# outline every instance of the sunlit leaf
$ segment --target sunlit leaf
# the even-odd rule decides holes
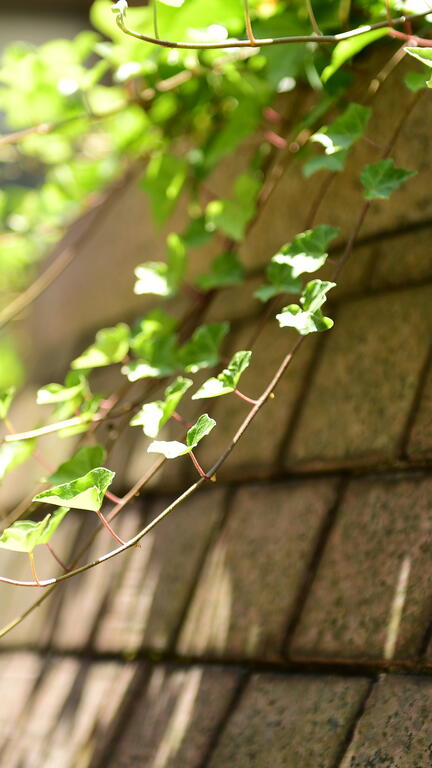
[[[48,514],[41,522],[36,522],[25,520],[16,521],[9,527],[5,529],[0,537],[0,548],[15,551],[31,553],[38,546],[49,542],[65,516],[69,512],[69,508],[62,507],[51,514]]]
[[[163,455],[168,459],[173,459],[191,452],[205,436],[209,434],[216,425],[215,420],[209,417],[208,414],[203,414],[198,419],[196,423],[188,430],[186,438],[186,443],[182,443],[178,441],[153,441],[148,448],[148,453],[158,453]]]
[[[22,441],[2,443],[0,446],[0,481],[10,472],[16,467],[22,464],[30,458],[34,451],[36,446],[36,441],[32,439]]]
[[[129,349],[130,329],[125,323],[120,323],[112,328],[101,329],[96,335],[95,343],[88,348],[83,354],[74,360],[70,366],[74,369],[88,369],[105,366],[112,364],[121,362],[127,354]]]
[[[311,333],[324,331],[330,329],[334,324],[332,319],[324,316],[320,308],[326,300],[326,293],[336,285],[328,281],[314,280],[308,283],[300,300],[300,305],[293,304],[283,308],[281,312],[276,317],[279,323],[280,327],[291,327],[298,331],[299,335],[307,335]]]
[[[184,275],[186,263],[186,248],[181,238],[175,234],[171,234],[167,240],[168,250],[166,263],[162,262],[148,262],[138,266],[135,270],[136,281],[134,291],[137,295],[152,294],[167,297],[174,295],[179,288]]]
[[[106,450],[100,445],[95,445],[91,446],[85,446],[75,453],[72,458],[61,464],[54,473],[48,477],[48,482],[52,483],[61,484],[67,483],[82,477],[92,470],[100,466],[105,461],[106,455]]]
[[[33,501],[43,502],[61,506],[65,501],[71,508],[95,511],[99,511],[103,503],[105,493],[115,477],[115,473],[102,467],[90,471],[85,475],[72,481],[58,485],[46,491],[41,492],[33,498]]]
[[[364,196],[367,200],[380,199],[386,199],[406,181],[417,174],[417,171],[412,171],[400,168],[395,168],[393,159],[388,158],[377,163],[365,166],[360,173],[360,178],[365,190]]]
[[[45,386],[38,390],[37,395],[37,404],[40,405],[64,403],[72,400],[76,401],[76,398],[84,393],[87,389],[87,383],[85,377],[81,374],[77,372],[71,372],[66,379],[65,384],[52,383]],[[63,417],[68,419],[68,416]]]
[[[175,381],[165,390],[165,399],[145,404],[130,422],[130,426],[142,426],[144,433],[149,437],[153,438],[157,436],[161,428],[169,419],[175,411],[180,401],[186,392],[192,385],[192,380],[181,377],[177,377]]]
[[[330,64],[323,70],[321,77],[323,82],[327,82],[337,71],[344,63],[353,57],[367,46],[388,34],[388,28],[377,29],[368,31],[366,27],[364,34],[354,36],[338,43],[333,50]]]
[[[220,396],[234,392],[237,388],[241,377],[243,373],[249,366],[252,353],[251,351],[238,351],[233,357],[227,367],[216,377],[212,377],[205,382],[191,398],[194,400]]]

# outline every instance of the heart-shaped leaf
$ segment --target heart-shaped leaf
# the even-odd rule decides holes
[[[367,165],[361,170],[360,179],[365,189],[364,197],[368,200],[379,199],[386,199],[406,181],[417,174],[417,171],[412,171],[400,168],[395,168],[393,159],[389,158],[373,164]]]
[[[48,482],[59,484],[70,482],[84,476],[93,469],[100,467],[106,457],[106,450],[100,445],[86,446],[78,451],[67,461],[61,464],[54,473],[48,477]]]
[[[85,350],[81,356],[77,358],[72,362],[71,367],[76,370],[81,369],[91,369],[97,367],[101,367],[121,362],[127,354],[129,349],[130,331],[128,326],[124,323],[120,323],[112,328],[101,329],[96,335],[95,343]]]
[[[192,380],[179,377],[165,390],[165,399],[145,404],[142,408],[133,418],[130,422],[130,426],[142,426],[145,435],[152,438],[157,437],[161,428],[169,419],[176,409],[178,404],[186,392],[192,385]]]
[[[14,523],[9,527],[5,529],[0,537],[0,548],[15,551],[32,553],[36,546],[48,543],[64,518],[70,509],[63,507],[51,514],[48,514],[41,522],[36,522],[25,520],[21,520]]]
[[[188,430],[186,438],[186,443],[182,443],[178,441],[153,441],[148,448],[148,453],[156,453],[164,455],[168,459],[173,459],[191,452],[205,436],[209,434],[216,425],[215,420],[209,417],[208,414],[202,414],[195,424]]]
[[[105,493],[115,477],[115,473],[102,467],[90,471],[85,475],[72,481],[58,485],[46,491],[40,493],[32,500],[57,505],[62,505],[65,501],[71,508],[95,511],[99,511],[102,505]]]
[[[237,389],[239,381],[243,373],[249,367],[252,351],[238,351],[231,360],[227,368],[222,371],[218,376],[207,380],[192,397],[193,400],[215,397],[231,393]]]

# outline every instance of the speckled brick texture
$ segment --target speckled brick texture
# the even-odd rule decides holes
[[[432,604],[432,575],[430,567],[430,554],[432,546],[432,477],[420,475],[410,477],[388,477],[355,481],[351,483],[343,499],[339,514],[329,539],[290,648],[293,657],[332,657],[382,659],[401,658],[416,658],[431,618]]]
[[[209,768],[292,768],[332,768],[359,707],[368,690],[368,682],[361,679],[343,679],[326,676],[314,679],[301,676],[280,677],[259,675],[252,678],[238,705],[237,709],[222,735],[219,743],[209,764]]]
[[[382,678],[375,686],[369,698],[363,715],[358,723],[351,743],[339,768],[429,768],[432,764],[432,722],[430,717],[432,705],[432,679],[391,676]]]
[[[245,658],[280,658],[286,629],[304,580],[323,526],[336,497],[336,482],[324,480],[306,483],[285,483],[273,486],[245,486],[232,497],[228,523],[209,554],[183,626],[177,649],[179,653],[187,655]]]

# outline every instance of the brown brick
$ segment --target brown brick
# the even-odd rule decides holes
[[[267,402],[218,474],[218,479],[225,480],[266,477],[275,471],[281,444],[303,384],[309,363],[315,350],[316,339],[311,339],[310,343],[304,344],[275,391],[275,398]],[[254,398],[261,395],[287,353],[292,347],[297,337],[290,330],[278,328],[277,321],[273,320],[267,324],[254,347],[250,367],[242,377],[239,388],[245,395]],[[232,394],[219,398],[217,402],[209,400],[199,401],[202,413],[207,409],[216,420],[217,426],[211,436],[202,442],[197,451],[200,462],[206,470],[210,468],[226,448],[250,409],[248,404]],[[251,329],[247,327],[232,340],[232,352],[249,348]]]
[[[326,676],[320,677],[257,675],[252,679],[225,730],[209,764],[209,768],[290,768],[333,768],[337,756],[358,708],[367,690],[368,682],[362,679],[339,678]]]
[[[179,653],[195,655],[206,654],[242,658],[246,657],[273,658],[279,655],[290,616],[311,559],[323,522],[335,496],[335,482],[311,481],[306,483],[286,483],[275,486],[251,486],[241,489],[234,496],[227,526],[215,545],[208,559],[179,640]]]
[[[337,311],[335,329],[328,333],[323,355],[318,366],[286,456],[286,464],[290,467],[299,463],[309,466],[335,466],[393,458],[398,453],[399,445],[416,391],[419,375],[427,355],[431,336],[432,316],[430,312],[432,288],[424,288],[352,301]]]
[[[140,547],[133,550],[124,564],[117,583],[111,593],[102,615],[96,638],[97,649],[101,651],[135,651],[144,646],[156,650],[167,650],[185,607],[200,564],[212,535],[221,521],[224,505],[224,492],[217,490],[208,490],[198,494],[176,510],[154,529],[152,533],[143,539]],[[169,500],[165,499],[155,505],[151,513],[152,518],[162,511]]]
[[[192,667],[186,670],[173,670],[159,665],[152,673],[145,690],[136,702],[132,715],[106,768],[131,768],[138,766],[157,768],[199,768],[217,728],[229,704],[238,680],[236,672],[223,669],[205,669],[201,667]]]
[[[407,451],[410,457],[414,459],[423,459],[432,456],[432,368],[430,368],[427,374],[421,394],[419,403],[412,428],[409,434]]]
[[[321,563],[293,640],[291,652],[293,657],[394,658],[404,659],[416,656],[429,621],[432,602],[432,579],[429,563],[432,540],[432,517],[429,499],[432,489],[432,478],[416,476],[408,479],[391,477],[372,480],[366,479],[352,482],[343,501],[338,519],[323,554]]]
[[[374,689],[367,703],[365,711],[356,728],[353,739],[341,763],[339,768],[364,768],[368,766],[395,768],[428,768],[432,763],[432,727],[430,715],[432,704],[432,680],[425,678],[414,678],[391,676],[381,679]]]
[[[374,268],[371,284],[374,289],[401,286],[411,283],[418,283],[432,279],[432,262],[430,255],[431,227],[427,226],[407,232],[400,232],[396,235],[383,238],[371,243],[369,247],[373,256]]]
[[[26,687],[33,685],[25,704],[15,721],[9,740],[2,738],[2,764],[11,768],[18,768],[25,765],[47,768],[77,768],[88,768],[92,759],[96,757],[105,739],[109,740],[112,728],[120,711],[135,672],[134,665],[125,666],[113,663],[101,663],[89,664],[70,659],[44,661],[36,677],[30,669],[31,680],[24,683]],[[0,681],[0,695],[3,702],[12,690],[23,686],[23,666],[18,654],[13,657],[6,673]]]
[[[38,655],[30,653],[5,653],[0,658],[0,694],[1,698],[0,715],[0,751],[5,745],[13,737],[17,723],[19,723],[25,712],[43,666],[43,662]]]

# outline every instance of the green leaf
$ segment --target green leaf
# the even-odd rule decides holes
[[[177,377],[173,383],[165,389],[165,399],[145,404],[130,422],[130,426],[142,426],[145,435],[152,438],[156,437],[162,427],[171,417],[185,393],[192,385],[192,380],[181,377]]]
[[[192,397],[192,401],[205,398],[216,397],[234,392],[237,389],[239,381],[243,373],[249,367],[252,351],[238,351],[231,360],[227,368],[222,371],[217,377],[212,377],[205,382]]]
[[[301,290],[302,284],[300,279],[293,276],[293,269],[290,265],[276,262],[272,258],[272,261],[266,270],[266,276],[269,284],[260,286],[254,293],[254,296],[264,303],[271,298],[282,293],[297,293]]]
[[[364,197],[368,200],[379,199],[386,199],[408,179],[416,175],[417,171],[411,171],[400,168],[395,168],[393,159],[388,158],[379,162],[365,166],[362,170],[360,175],[360,179],[365,189]]]
[[[93,469],[100,467],[105,460],[106,456],[106,450],[100,445],[88,446],[82,448],[77,452],[67,461],[61,464],[54,473],[49,476],[48,482],[52,483],[61,484],[67,483],[77,479],[83,476]]]
[[[191,452],[206,435],[209,434],[216,425],[215,420],[211,418],[206,414],[202,414],[198,419],[196,423],[188,430],[186,438],[186,443],[182,443],[178,441],[153,441],[148,448],[148,453],[156,453],[164,455],[168,459],[173,459]]]
[[[247,225],[254,215],[255,209],[256,201],[260,188],[260,183],[255,177],[249,174],[246,174],[239,177],[234,184],[234,198],[231,200],[216,200],[209,203],[206,210],[207,221],[210,226],[221,231],[234,240],[239,241],[243,240]]]
[[[432,48],[412,47],[405,47],[404,49],[408,54],[412,56],[418,60],[423,64],[428,67],[432,67]]]
[[[200,326],[194,333],[190,341],[181,347],[179,354],[179,359],[186,372],[191,373],[195,373],[204,368],[212,367],[219,362],[219,349],[222,342],[229,330],[229,323],[225,322]]]
[[[158,1],[162,3],[165,5],[178,8],[182,6],[184,4],[185,0],[160,0]]]
[[[343,64],[372,43],[388,34],[388,27],[380,29],[367,31],[365,27],[365,33],[342,41],[336,45],[332,52],[331,63],[323,71],[321,75],[321,79],[324,83],[328,81]]]
[[[100,466],[99,468],[93,469],[85,475],[72,481],[58,485],[46,491],[41,492],[33,498],[33,501],[42,502],[57,505],[62,505],[65,501],[71,508],[95,511],[99,511],[103,503],[105,493],[115,477],[115,473]]]
[[[138,266],[135,270],[135,275],[137,279],[134,289],[135,294],[139,295],[148,294],[152,294],[167,297],[173,296],[178,290],[183,279],[186,265],[186,248],[181,238],[175,234],[170,234],[167,240],[168,250],[167,259],[167,263],[159,262],[148,262]]]
[[[153,156],[149,162],[145,176],[141,182],[141,188],[149,195],[151,209],[154,220],[158,225],[162,225],[170,216],[179,197],[186,180],[187,170],[187,165],[184,160],[168,153]]]
[[[315,133],[311,137],[311,141],[321,144],[325,149],[326,155],[332,155],[341,151],[350,149],[354,143],[363,136],[368,121],[372,113],[372,109],[353,103],[351,103],[343,113],[331,125],[322,127]]]
[[[406,74],[404,78],[404,83],[411,91],[415,93],[424,88],[427,87],[427,83],[425,80],[425,74],[423,73],[413,71]]]
[[[140,355],[140,359],[134,360],[122,367],[121,372],[128,377],[129,381],[133,382],[143,378],[162,378],[172,375],[178,367],[177,352],[177,341],[175,335],[163,336],[157,335],[146,339],[142,338],[137,346],[137,350]]]
[[[333,172],[339,172],[344,170],[346,160],[348,153],[346,150],[341,150],[333,155],[315,155],[307,159],[303,166],[303,173],[308,178],[314,173],[323,170],[327,170]]]
[[[7,387],[9,388],[0,391],[0,421],[6,418],[13,400],[16,391],[16,387]]]
[[[129,327],[124,323],[120,323],[113,327],[102,329],[96,334],[95,343],[85,350],[81,356],[77,358],[72,362],[71,367],[76,370],[81,369],[91,369],[97,367],[101,367],[121,362],[127,354],[129,350],[130,332]]]
[[[220,255],[215,258],[212,264],[210,272],[200,276],[196,279],[196,283],[199,289],[206,292],[212,290],[238,284],[243,280],[244,274],[244,270],[235,252],[231,251]]]
[[[88,390],[86,378],[81,373],[75,372],[71,372],[67,377],[64,385],[53,383],[46,385],[37,391],[37,405],[67,403],[72,400],[76,401],[77,397],[81,401],[80,396],[84,394]],[[63,417],[68,419],[68,416]]]
[[[297,330],[300,335],[306,335],[315,332],[320,332],[330,329],[334,324],[332,318],[325,317],[321,311],[321,307],[326,300],[326,293],[336,285],[328,281],[314,280],[307,284],[300,301],[301,306],[295,304],[285,307],[276,317],[279,323],[280,327],[291,327]]]
[[[36,546],[48,543],[64,518],[70,509],[63,507],[48,515],[41,522],[36,522],[25,520],[21,520],[14,523],[9,527],[5,529],[0,537],[0,548],[15,551],[32,553]]]
[[[36,441],[32,439],[20,441],[4,443],[0,445],[0,481],[10,472],[16,467],[22,464],[30,458],[34,451],[36,446]]]

